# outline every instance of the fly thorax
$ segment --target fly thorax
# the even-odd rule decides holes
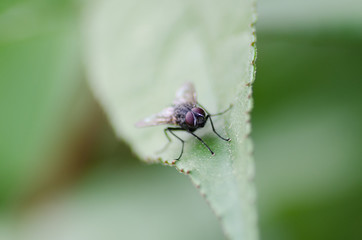
[[[175,119],[177,124],[181,126],[185,124],[185,121],[186,115],[193,107],[193,105],[191,104],[180,104],[175,106],[174,115]]]

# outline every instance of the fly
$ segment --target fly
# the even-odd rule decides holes
[[[187,81],[176,93],[176,97],[171,107],[166,108],[160,112],[149,117],[135,124],[138,127],[144,127],[162,125],[173,125],[178,127],[168,127],[163,130],[170,144],[171,140],[168,134],[168,132],[181,141],[182,145],[180,156],[174,160],[178,160],[182,157],[184,149],[184,140],[182,139],[173,132],[178,131],[185,131],[192,135],[200,141],[210,152],[212,155],[216,155],[207,144],[198,136],[193,132],[204,127],[208,119],[210,119],[211,126],[214,133],[220,138],[225,141],[229,141],[232,139],[222,137],[216,131],[211,117],[223,114],[229,110],[232,106],[232,105],[224,111],[216,114],[211,114],[201,105],[197,101],[197,97],[194,85]]]

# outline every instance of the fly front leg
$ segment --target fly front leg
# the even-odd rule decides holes
[[[211,114],[206,110],[204,106],[203,106],[199,103],[197,101],[197,105],[198,105],[205,110],[206,113],[211,116],[216,116],[221,115],[225,113],[230,110],[233,106],[233,104],[229,104],[231,105],[225,110],[221,112],[215,114]]]
[[[216,132],[213,122],[211,118],[211,115],[207,115],[206,120],[207,122],[207,119],[210,119],[210,121],[212,128],[213,132],[220,138],[225,141],[231,141],[231,139],[229,138],[225,138],[221,136]]]
[[[230,104],[229,108],[228,108],[225,110],[219,113],[215,114],[210,114],[201,104],[197,103],[198,105],[204,109],[207,114],[205,121],[208,121],[206,120],[210,119],[210,121],[212,128],[213,132],[220,138],[225,141],[231,141],[231,139],[229,138],[225,138],[221,136],[218,132],[216,132],[211,116],[216,116],[221,115],[225,113],[230,110],[233,106],[233,104]]]

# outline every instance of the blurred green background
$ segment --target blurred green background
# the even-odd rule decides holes
[[[81,59],[82,51],[81,24],[82,10],[86,2],[71,1],[32,0],[28,1],[1,1],[0,7],[0,239],[212,239],[224,239],[216,218],[188,178],[167,167],[143,164],[133,156],[126,144],[117,140],[104,115],[88,88]],[[257,26],[258,47],[257,78],[254,87],[254,109],[252,117],[260,230],[261,239],[362,239],[362,234],[362,140],[362,73],[362,17],[358,10],[362,4],[350,0],[342,3],[335,1],[272,1],[260,0],[258,4],[259,18]]]

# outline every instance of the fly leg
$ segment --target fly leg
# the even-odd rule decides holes
[[[231,109],[233,105],[234,104],[230,104],[230,106],[225,110],[219,113],[215,114],[210,114],[201,104],[197,103],[198,105],[204,109],[207,114],[205,121],[208,121],[206,120],[210,119],[210,121],[212,128],[213,132],[220,138],[225,141],[231,141],[231,139],[229,138],[225,138],[221,136],[221,135],[216,132],[211,116],[216,116],[221,115],[225,113]]]
[[[167,133],[168,129],[169,128],[165,128],[164,131],[164,133],[168,140],[167,144],[161,149],[156,152],[156,154],[159,154],[165,151],[168,147],[172,140],[171,139]]]
[[[182,139],[173,132],[174,131],[186,131],[182,128],[173,128],[169,127],[164,130],[165,134],[169,141],[169,143],[171,142],[171,138],[168,136],[167,131],[168,131],[175,137],[181,141],[182,145],[181,153],[180,154],[178,158],[174,160],[179,160],[183,154],[184,148],[184,140]]]
[[[192,132],[188,131],[189,133],[195,137],[209,150],[212,155],[216,155],[215,154],[205,142],[199,137]]]
[[[208,120],[206,119],[210,119],[210,121],[212,128],[213,132],[220,138],[225,141],[231,141],[231,139],[229,138],[225,138],[221,136],[216,132],[213,122],[211,118],[211,115],[207,115],[206,118],[205,122],[206,121]]]
[[[205,110],[208,114],[208,115],[212,116],[216,116],[221,115],[225,113],[230,110],[233,106],[233,104],[229,104],[231,105],[225,110],[221,112],[214,114],[209,114],[206,110],[205,108]]]

